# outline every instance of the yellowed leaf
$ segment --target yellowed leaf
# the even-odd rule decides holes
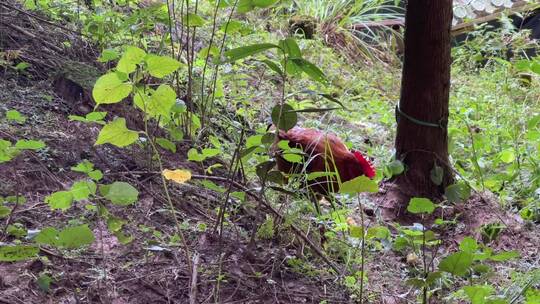
[[[173,170],[166,169],[162,171],[162,174],[166,179],[171,180],[178,183],[184,183],[190,180],[191,178],[191,172],[187,170],[185,170],[177,169]]]

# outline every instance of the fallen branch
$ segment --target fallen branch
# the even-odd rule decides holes
[[[190,304],[196,304],[197,302],[197,284],[198,274],[197,270],[199,262],[199,254],[196,252],[193,256],[192,269],[191,276],[191,280],[190,284],[191,284],[190,288],[189,301]]]
[[[59,53],[63,53],[63,49],[45,40],[39,38],[35,35],[15,25],[6,22],[2,22],[3,24],[7,26],[32,39],[42,41],[42,43]]]

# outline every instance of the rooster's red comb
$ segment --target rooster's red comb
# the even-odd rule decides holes
[[[353,151],[353,153],[355,157],[358,161],[363,171],[364,175],[370,178],[371,178],[375,177],[376,173],[375,169],[371,163],[358,151]]]

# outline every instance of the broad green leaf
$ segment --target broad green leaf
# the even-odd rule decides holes
[[[492,255],[489,259],[493,260],[491,261],[496,261],[501,262],[509,260],[520,257],[520,256],[519,252],[515,251],[506,251],[508,252],[504,252],[494,255]]]
[[[527,125],[528,128],[531,129],[535,128],[540,125],[540,114],[539,114],[528,120]]]
[[[113,233],[115,236],[122,245],[126,245],[132,242],[134,238],[133,236],[124,234],[122,231],[117,231]]]
[[[540,303],[540,289],[536,288],[529,288],[525,294],[526,299],[526,303],[524,304],[536,304]]]
[[[307,175],[307,179],[308,181],[317,179],[318,178],[325,177],[334,178],[337,174],[334,172],[324,172],[320,171],[322,172],[312,172]]]
[[[150,115],[161,116],[161,120],[170,121],[171,111],[172,108],[176,102],[176,94],[172,88],[168,85],[162,83],[153,94],[148,105],[148,110]]]
[[[38,150],[43,148],[47,146],[46,145],[43,141],[39,140],[18,140],[15,145],[15,147],[21,150]]]
[[[441,261],[439,265],[439,269],[457,276],[462,276],[466,274],[471,266],[473,261],[473,254],[468,252],[461,251],[456,253],[455,253],[448,256]]]
[[[246,13],[254,9],[253,0],[239,0],[237,4],[237,12],[240,13]]]
[[[119,55],[117,51],[113,49],[106,49],[105,48],[98,59],[98,62],[105,63],[110,61],[115,60],[119,57]]]
[[[118,73],[113,72],[104,75],[97,79],[92,92],[92,95],[97,105],[104,104],[110,104],[117,103],[127,97],[131,93],[132,89],[132,85],[129,83],[123,81],[120,77]]]
[[[267,65],[270,69],[277,73],[278,75],[283,76],[283,72],[277,63],[274,62],[270,60],[267,59],[260,61]]]
[[[291,163],[301,163],[303,162],[303,158],[301,155],[289,153],[285,153],[283,154],[282,155],[283,159]]]
[[[192,13],[187,13],[189,14],[184,15],[182,21],[184,25],[191,27],[199,27],[204,25],[205,24],[205,20],[203,18],[196,14]]]
[[[367,233],[367,237],[368,239],[372,239],[374,238],[383,240],[385,239],[389,239],[391,235],[390,231],[387,227],[381,226],[375,226],[377,227],[372,227],[368,229]]]
[[[402,236],[396,238],[393,243],[393,249],[397,251],[401,251],[405,249],[409,244],[408,238]]]
[[[482,304],[486,303],[486,298],[492,293],[493,289],[491,286],[486,285],[480,286],[482,285],[476,285],[472,286],[467,286],[463,287],[463,289],[468,298],[471,300],[471,304]]]
[[[96,181],[98,181],[103,177],[103,173],[99,170],[94,170],[94,164],[88,161],[88,160],[84,160],[76,166],[72,167],[71,168],[72,171],[79,172],[87,174],[90,178]]]
[[[209,57],[213,56],[215,57],[219,57],[220,53],[220,49],[215,46],[211,46],[213,47],[206,47],[202,49],[198,52],[197,57],[204,60]]]
[[[239,32],[245,27],[244,23],[241,22],[237,20],[232,20],[228,23],[224,23],[220,28],[220,31],[224,32],[229,35],[232,34]]]
[[[0,205],[0,219],[7,217],[11,212],[11,209],[5,206]]]
[[[106,189],[106,193],[103,193],[104,197],[111,201],[113,204],[118,205],[124,206],[134,204],[138,199],[139,194],[138,190],[128,183],[124,182],[115,182],[110,185],[107,185]]]
[[[12,203],[13,203],[21,205],[27,202],[26,198],[23,196],[8,196],[3,199],[7,202]]]
[[[19,223],[14,223],[16,224],[9,225],[7,226],[6,231],[7,234],[13,236],[18,239],[22,238],[27,236],[27,230],[23,225]]]
[[[394,176],[399,175],[403,173],[405,169],[403,162],[399,160],[394,160],[388,164],[388,167],[392,176]]]
[[[418,198],[416,197],[411,199],[407,208],[407,211],[414,214],[421,214],[419,213],[427,214],[431,214],[435,210],[435,206],[432,201],[426,198]]]
[[[114,217],[115,216],[110,216],[107,220],[107,224],[108,230],[114,233],[120,231],[125,223],[126,223],[126,221],[120,218]]]
[[[162,83],[152,94],[149,98],[136,94],[134,101],[139,108],[147,113],[152,117],[157,119],[159,116],[161,121],[166,123],[170,121],[172,107],[176,104],[176,94],[174,90],[168,85]]]
[[[202,151],[202,155],[206,158],[214,157],[220,154],[221,152],[221,150],[220,149],[210,148],[204,148]]]
[[[470,237],[465,237],[461,242],[459,247],[461,251],[472,253],[475,253],[478,249],[479,248],[478,244],[476,240]]]
[[[290,141],[288,140],[280,140],[278,143],[278,147],[283,150],[286,151],[290,151],[291,149],[291,147],[289,145]]]
[[[70,208],[72,204],[73,200],[73,195],[71,192],[67,191],[59,191],[54,193],[53,193],[45,198],[45,201],[49,206],[52,210],[59,209],[63,211],[64,211]]]
[[[188,151],[187,155],[189,161],[201,162],[205,160],[207,158],[196,150],[198,149],[192,148]]]
[[[531,71],[535,73],[536,74],[540,75],[540,60],[537,60],[532,63],[530,67]]]
[[[304,59],[300,58],[293,58],[292,61],[305,73],[313,80],[318,82],[321,83],[325,84],[327,81],[325,74],[316,66],[312,63]]]
[[[176,153],[176,145],[172,142],[169,140],[165,138],[157,138],[156,141],[157,144],[163,148],[170,151],[174,153]]]
[[[153,76],[153,77],[162,78],[172,73],[178,69],[181,65],[179,61],[168,56],[148,55],[146,59],[147,67],[149,74]]]
[[[266,50],[274,48],[278,48],[278,46],[274,44],[268,43],[261,43],[263,44],[258,44],[247,46],[237,48],[226,51],[224,55],[227,59],[227,61],[231,62],[250,56],[260,53]]]
[[[13,146],[12,147],[12,143],[6,140],[0,139],[0,163],[6,162],[9,161],[15,157],[20,153],[20,150]]]
[[[287,38],[285,39],[280,41],[279,44],[280,47],[289,57],[294,58],[301,58],[302,54],[300,49],[295,39],[291,38]]]
[[[518,60],[515,64],[515,68],[519,71],[530,71],[531,64],[532,62],[528,60],[524,59],[520,60]]]
[[[209,180],[202,180],[201,182],[200,180],[200,185],[207,189],[220,193],[222,193],[226,192],[226,189],[220,186]]]
[[[36,10],[38,8],[36,3],[35,0],[26,0],[22,1],[24,7],[29,10]]]
[[[74,183],[70,191],[72,193],[74,201],[79,201],[81,200],[88,199],[91,195],[95,195],[97,188],[96,184],[92,181],[80,181],[75,183]]]
[[[472,268],[473,273],[478,274],[486,274],[492,271],[490,267],[488,265],[484,264],[474,264]]]
[[[103,178],[103,174],[102,171],[98,170],[94,170],[88,173],[88,177],[89,177],[93,180],[98,181],[102,179]]]
[[[467,200],[470,196],[471,194],[471,190],[469,186],[462,182],[448,186],[445,190],[445,195],[447,198],[449,202],[458,202]]]
[[[512,163],[516,158],[514,151],[510,149],[506,150],[505,150],[500,153],[499,156],[502,161],[506,163]]]
[[[235,192],[231,192],[231,197],[233,197],[241,201],[245,201],[246,196],[245,192],[237,191],[233,191]],[[281,173],[280,171],[279,173]]]
[[[184,134],[180,127],[175,127],[169,130],[169,134],[172,139],[176,141],[182,141],[184,137]],[[174,111],[174,106],[173,109]]]
[[[27,69],[27,68],[31,66],[29,63],[25,62],[22,62],[18,63],[15,67],[15,69],[19,71],[23,71]]]
[[[26,121],[26,117],[16,110],[10,110],[6,111],[6,119],[9,121],[14,121],[18,123],[23,123]]]
[[[365,176],[361,176],[345,182],[341,184],[340,189],[340,193],[356,194],[365,192],[376,193],[378,192],[378,185],[376,182]]]
[[[68,118],[73,121],[77,121],[87,123],[94,123],[105,124],[103,120],[106,116],[108,112],[90,112],[84,117],[79,116],[75,115],[69,115]]]
[[[527,140],[531,142],[535,142],[540,140],[540,131],[534,130],[529,130],[528,132],[527,130],[526,136],[525,136]]]
[[[261,143],[264,145],[269,146],[273,144],[275,139],[275,134],[272,132],[266,132],[268,133],[264,134],[261,140]]]
[[[299,76],[302,72],[302,70],[296,63],[292,58],[288,57],[285,59],[281,60],[281,65],[287,74],[292,76],[294,77]]]
[[[39,232],[34,239],[35,242],[39,244],[44,244],[53,246],[57,246],[58,244],[58,234],[59,232],[53,227],[46,227]]]
[[[143,60],[146,55],[145,51],[137,47],[132,46],[128,46],[119,61],[117,65],[117,70],[125,74],[129,74],[135,71],[137,65]]]
[[[263,135],[259,134],[255,135],[253,135],[247,138],[245,144],[246,148],[255,147],[255,146],[259,146],[263,143],[262,142]]]
[[[272,110],[271,116],[273,124],[282,130],[287,131],[293,128],[296,124],[298,120],[298,116],[297,113],[293,112],[295,110],[288,104],[283,104],[283,106],[277,104]]]
[[[88,173],[94,170],[94,164],[86,159],[84,160],[75,166],[70,168],[72,169],[71,170],[75,172]]]
[[[0,246],[0,262],[12,262],[28,260],[37,257],[39,250],[38,246],[28,245],[19,245],[13,246],[7,245],[5,246]]]
[[[242,151],[240,151],[240,157],[245,158],[249,156],[253,153],[256,152],[260,152],[264,149],[258,146],[254,146],[246,149],[242,149]]]
[[[350,236],[354,238],[358,238],[358,239],[362,238],[364,234],[364,230],[363,227],[359,226],[351,226],[350,228],[349,226],[350,232]]]
[[[285,178],[282,172],[280,171],[274,170],[272,170],[268,172],[266,177],[267,181],[275,183],[281,185],[285,184],[286,182]]]
[[[100,132],[96,141],[95,145],[99,145],[109,143],[119,147],[124,147],[129,145],[135,142],[139,137],[138,132],[127,129],[126,122],[124,118],[118,118],[104,126]]]
[[[80,248],[86,245],[90,245],[94,242],[95,238],[93,234],[88,225],[79,225],[81,226],[70,227],[63,229],[58,235],[58,245],[65,248],[72,249]]]

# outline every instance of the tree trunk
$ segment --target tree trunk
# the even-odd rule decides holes
[[[425,197],[435,199],[440,197],[444,192],[444,188],[452,182],[453,178],[448,156],[448,134],[447,130],[450,78],[451,53],[450,36],[452,13],[452,0],[408,0],[406,13],[405,50],[400,104],[396,114],[398,119],[397,134],[395,143],[397,159],[402,160],[406,166],[406,171],[395,179],[394,184],[395,188],[389,192],[400,192],[399,196],[394,197],[393,209],[405,209],[410,197]],[[430,177],[433,166],[441,167],[444,171],[442,183],[437,186]]]

